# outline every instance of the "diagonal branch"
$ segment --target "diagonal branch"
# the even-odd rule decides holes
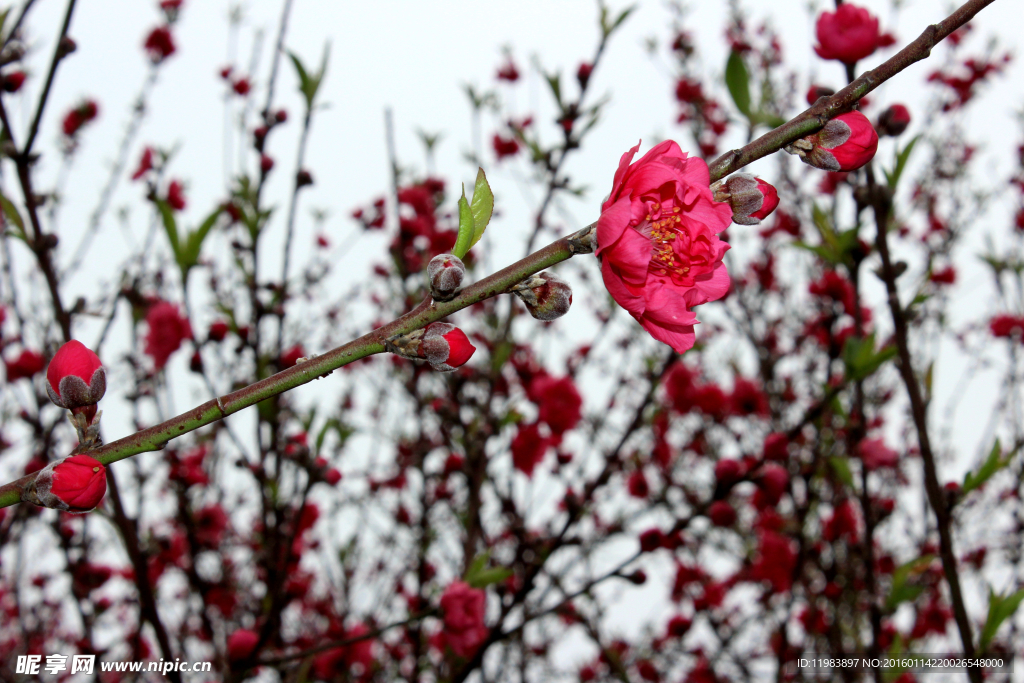
[[[883,83],[913,64],[929,56],[932,48],[954,31],[968,22],[982,9],[995,0],[969,0],[941,22],[928,26],[920,36],[891,58],[873,70],[866,72],[844,88],[828,98],[821,98],[812,106],[785,124],[767,133],[744,147],[730,151],[716,159],[710,166],[711,182],[716,181],[756,160],[778,151],[793,142],[818,130],[834,117],[852,109],[860,99]]]

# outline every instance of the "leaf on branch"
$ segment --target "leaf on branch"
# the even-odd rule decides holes
[[[474,221],[474,234],[467,251],[473,247],[482,237],[491,218],[493,210],[494,200],[493,194],[482,168],[478,168],[478,173],[470,206]]]
[[[469,249],[476,232],[475,220],[473,214],[470,204],[467,200],[464,186],[458,203],[459,213],[459,225],[458,234],[455,246],[452,251],[452,254],[461,259],[465,256]]]
[[[902,150],[898,150],[895,155],[894,169],[891,174],[887,171],[884,171],[890,189],[895,189],[902,174],[911,153],[916,144],[921,137],[920,134],[910,140]]]
[[[1005,620],[1012,616],[1024,599],[1024,588],[1011,594],[1004,596],[996,594],[990,589],[990,599],[988,615],[980,636],[980,648],[982,652],[986,651],[1000,626]]]
[[[749,84],[749,74],[741,54],[734,49],[728,58],[725,71],[726,84],[733,100],[740,112],[749,118],[751,117],[751,98]]]
[[[13,224],[18,230],[12,234],[16,237],[27,243],[27,237],[25,233],[24,221],[21,216],[16,206],[4,195],[0,193],[0,205],[2,208],[3,215],[9,223]]]
[[[873,333],[864,338],[852,337],[848,338],[843,348],[842,356],[846,369],[847,376],[852,380],[864,379],[879,369],[881,365],[895,357],[898,351],[895,345],[890,344],[875,352],[875,335]]]
[[[322,83],[326,71],[330,50],[330,42],[325,44],[320,67],[318,72],[314,74],[310,74],[296,54],[289,51],[288,54],[296,70],[297,75],[299,79],[299,89],[306,101],[307,112],[311,110],[318,91]]]
[[[886,610],[891,612],[902,602],[913,600],[926,589],[923,585],[908,582],[911,578],[925,571],[934,559],[934,555],[928,554],[899,566],[894,570],[891,588],[885,604]]]
[[[476,556],[467,571],[464,577],[465,582],[474,588],[483,588],[489,585],[503,581],[514,574],[512,568],[500,567],[487,568],[490,558],[490,553],[487,551]]]
[[[961,490],[964,495],[978,488],[991,478],[995,473],[1009,465],[1016,450],[1012,451],[1003,459],[1000,441],[996,439],[986,459],[977,471],[971,471],[966,474]]]

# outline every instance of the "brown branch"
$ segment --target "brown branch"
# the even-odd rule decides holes
[[[900,304],[896,282],[897,276],[890,257],[887,236],[891,204],[891,194],[887,188],[876,184],[870,164],[867,168],[868,187],[877,227],[876,245],[882,262],[882,275],[888,295],[888,304],[894,324],[899,361],[898,366],[903,382],[906,386],[919,443],[920,454],[924,465],[925,487],[928,501],[936,517],[940,543],[940,557],[948,586],[956,623],[962,640],[964,656],[974,658],[975,651],[970,621],[965,608],[952,541],[950,506],[938,481],[935,459],[930,442],[927,424],[927,407],[917,378],[914,372],[908,340],[908,323],[906,313]],[[982,683],[982,674],[978,668],[967,668],[971,683]]]
[[[730,151],[716,159],[710,166],[711,182],[716,181],[756,160],[775,152],[803,137],[815,132],[836,116],[850,110],[860,99],[883,83],[913,64],[929,56],[932,48],[954,31],[968,22],[982,9],[995,0],[970,0],[941,22],[928,26],[920,36],[894,56],[876,68],[863,74],[843,89],[828,98],[821,98],[812,106],[785,124],[767,133],[744,147]]]

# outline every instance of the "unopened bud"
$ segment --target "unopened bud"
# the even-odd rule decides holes
[[[38,472],[34,481],[26,491],[24,499],[39,505],[77,514],[91,511],[100,503],[106,490],[106,474],[103,465],[93,458],[84,454],[78,454],[50,464]]]
[[[777,207],[779,202],[778,193],[772,185],[750,174],[741,173],[732,175],[728,179],[719,181],[711,186],[715,202],[728,202],[733,211],[733,222],[743,225],[757,225]]]
[[[898,104],[893,104],[879,116],[877,130],[880,135],[896,137],[902,134],[906,129],[911,121],[911,117],[908,110],[904,105]]]
[[[63,58],[77,50],[77,44],[72,38],[65,36],[60,39],[58,47],[57,54],[59,59]]]
[[[386,340],[385,345],[386,350],[403,358],[427,360],[435,370],[442,372],[451,371],[466,363],[475,352],[475,348],[462,330],[450,324],[434,322],[421,329],[405,335],[397,335]]]
[[[808,104],[813,105],[816,101],[822,97],[828,97],[835,94],[835,90],[826,86],[812,85],[806,93],[806,100]]]
[[[48,396],[53,403],[65,409],[72,410],[96,404],[105,394],[105,372],[97,355],[77,340],[71,340],[60,347],[49,363],[46,374],[47,380],[46,387]]]
[[[302,169],[297,172],[296,177],[296,184],[299,188],[312,185],[314,183],[312,175],[308,170]]]
[[[431,365],[436,370],[442,372],[452,371],[466,363],[475,352],[475,348],[462,330],[448,323],[432,323],[426,327],[423,342],[420,348],[422,355]]]
[[[516,285],[512,291],[522,300],[533,317],[543,321],[549,321],[557,319],[567,313],[572,303],[572,290],[568,284],[551,273],[543,272],[532,276]]]
[[[786,147],[785,151],[798,156],[806,163],[816,168],[831,171],[850,171],[858,169],[872,159],[877,149],[878,135],[866,117],[858,111],[851,111],[828,122],[820,132],[801,139]]]
[[[463,281],[466,270],[465,266],[459,258],[451,254],[440,254],[429,261],[427,271],[431,295],[435,301],[447,301],[453,298]]]

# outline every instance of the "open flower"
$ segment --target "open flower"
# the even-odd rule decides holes
[[[604,283],[617,303],[627,310],[653,337],[682,353],[694,346],[696,317],[691,308],[723,297],[729,289],[730,280],[722,259],[729,246],[717,237],[732,221],[732,210],[728,204],[714,202],[710,186],[710,178],[707,164],[699,158],[688,158],[674,141],[665,141],[654,147],[636,163],[629,165],[639,148],[639,144],[623,155],[614,178],[611,196],[604,202],[597,227],[597,255],[601,260]]]

